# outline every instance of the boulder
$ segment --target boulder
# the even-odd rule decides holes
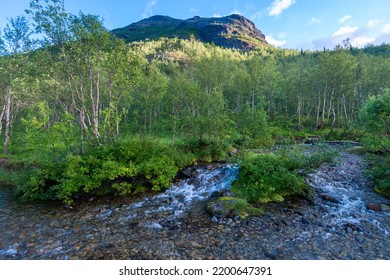
[[[187,178],[195,178],[196,176],[196,169],[195,171],[194,167],[189,167],[185,169],[180,172]]]
[[[206,209],[209,214],[213,217],[220,219],[240,217],[241,218],[246,218],[249,214],[244,211],[240,211],[236,210],[234,206],[236,205],[239,200],[238,198],[230,197],[212,197],[206,204]]]
[[[383,210],[381,209],[381,205],[380,204],[370,203],[371,204],[367,204],[366,207],[368,210],[379,211]]]
[[[324,193],[320,193],[322,194],[319,194],[319,197],[324,200],[327,201],[338,204],[339,203],[341,202],[336,198],[330,195]]]
[[[318,142],[319,142],[320,138],[315,136],[310,136],[312,137],[307,137],[304,142],[304,144],[314,144]]]
[[[390,212],[390,205],[386,204],[380,204],[381,210],[382,211],[386,212]]]

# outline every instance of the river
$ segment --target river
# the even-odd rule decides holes
[[[225,164],[215,164],[211,166],[200,166],[192,169],[193,178],[182,180],[163,193],[146,195],[136,198],[123,197],[103,198],[81,204],[73,208],[67,208],[57,203],[22,203],[15,198],[10,187],[0,186],[0,259],[150,259],[390,259],[390,213],[388,207],[390,202],[372,191],[367,185],[363,175],[366,165],[362,157],[342,151],[336,165],[325,165],[309,176],[308,181],[314,191],[314,203],[300,198],[295,198],[279,204],[275,203],[265,206],[265,215],[227,223],[219,222],[212,222],[204,207],[206,201],[215,191],[227,190],[236,177],[238,171],[237,167]],[[383,208],[379,211],[369,210],[367,204]]]

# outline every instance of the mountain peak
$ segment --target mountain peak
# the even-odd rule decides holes
[[[171,37],[188,38],[192,36],[203,42],[212,43],[218,46],[229,48],[234,48],[246,51],[250,50],[262,45],[268,45],[262,32],[256,28],[255,24],[243,16],[237,14],[233,14],[223,17],[202,18],[198,16],[185,20],[177,19],[167,16],[157,15],[150,17],[129,25],[125,27],[112,30],[112,33],[128,42],[139,41],[147,39],[157,39],[163,37],[173,38]]]

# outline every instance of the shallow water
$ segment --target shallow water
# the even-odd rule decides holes
[[[0,187],[0,259],[390,259],[390,216],[389,212],[367,210],[367,203],[389,205],[389,201],[379,196],[366,186],[362,172],[365,168],[365,164],[361,157],[343,152],[336,166],[324,166],[308,178],[314,192],[314,204],[302,199],[293,199],[281,204],[268,204],[264,216],[229,222],[213,223],[205,210],[205,202],[215,192],[229,189],[238,172],[238,167],[220,164],[197,167],[190,171],[194,178],[183,179],[163,193],[150,195],[139,198],[122,197],[101,199],[79,205],[73,209],[69,209],[60,204],[52,203],[19,203],[12,194],[10,187]]]

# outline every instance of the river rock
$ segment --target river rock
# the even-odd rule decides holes
[[[311,137],[307,137],[304,142],[304,144],[314,144],[318,142],[319,141],[319,137],[313,136]]]
[[[234,209],[234,205],[238,202],[238,199],[233,197],[212,197],[206,204],[206,209],[208,213],[212,216],[217,218],[218,219],[233,218],[237,216],[244,218],[248,216],[248,214],[244,211],[238,211]]]
[[[375,181],[371,180],[369,180],[368,182],[367,180],[366,186],[372,188],[374,188],[376,185]]]
[[[381,210],[381,206],[380,204],[370,203],[366,205],[366,208],[369,210],[377,211],[381,211],[382,209]]]
[[[330,195],[323,193],[318,195],[320,196],[319,197],[324,200],[327,201],[334,203],[340,204],[339,203],[341,202],[338,199]]]
[[[195,171],[194,167],[189,167],[181,171],[181,172],[185,177],[190,178],[195,178],[196,176],[196,169]]]
[[[390,205],[384,204],[380,204],[381,210],[382,211],[386,212],[390,212]]]
[[[359,155],[363,154],[368,151],[367,150],[365,147],[361,146],[354,146],[356,147],[352,147],[348,149],[347,148],[347,152],[352,154]]]

